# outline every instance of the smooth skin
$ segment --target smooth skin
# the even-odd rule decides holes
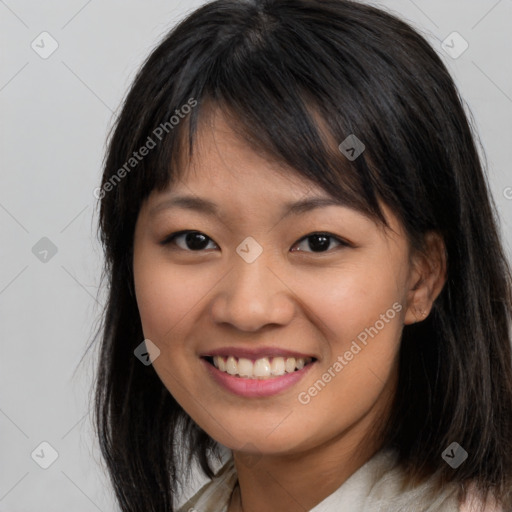
[[[385,230],[363,214],[345,206],[330,206],[288,216],[283,213],[284,204],[312,197],[329,197],[322,189],[256,153],[231,129],[229,120],[218,110],[210,120],[200,123],[196,149],[191,161],[186,163],[181,180],[164,192],[153,192],[141,208],[135,229],[133,266],[136,296],[144,333],[162,351],[152,364],[164,385],[195,422],[218,442],[232,450],[240,485],[230,504],[229,511],[303,512],[313,507],[333,492],[379,449],[377,432],[390,407],[397,380],[397,359],[403,326],[425,319],[446,280],[446,262],[442,239],[431,232],[427,237],[428,249],[425,254],[413,253],[398,220],[387,207],[383,208],[393,230]],[[199,354],[224,346],[273,346],[316,355],[315,366],[301,381],[278,395],[262,398],[246,398],[232,394],[216,383],[207,372]],[[308,390],[366,328],[372,326],[396,302],[403,307],[325,387],[305,405],[298,400],[299,393]],[[184,194],[213,201],[218,207],[218,216],[183,208],[164,206],[169,199]],[[254,262],[248,264],[235,250],[250,235],[264,250]],[[197,231],[207,236],[199,251],[185,241],[185,234],[163,246],[161,242],[172,233],[184,230]],[[328,232],[334,237],[319,251],[308,236]]]

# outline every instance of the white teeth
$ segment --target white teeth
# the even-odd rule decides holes
[[[272,375],[284,375],[285,371],[285,361],[283,357],[276,357],[272,359],[271,366],[271,371]]]
[[[233,356],[229,356],[227,360],[226,365],[226,372],[232,375],[234,375],[238,373],[238,365],[236,360]]]
[[[265,379],[283,375],[286,373],[291,373],[297,370],[301,370],[307,364],[312,362],[312,358],[276,357],[263,357],[255,361],[245,358],[238,359],[232,356],[225,358],[221,356],[213,356],[213,365],[220,370],[229,374],[245,378],[261,378]]]
[[[266,377],[270,376],[271,372],[270,364],[268,358],[263,358],[255,361],[253,369],[253,374],[257,377]]]
[[[253,375],[253,364],[251,360],[243,358],[238,359],[238,372],[239,376],[244,377],[249,377]]]
[[[290,373],[294,371],[295,369],[296,363],[296,359],[292,357],[293,358],[287,358],[285,362],[285,366],[286,372]]]

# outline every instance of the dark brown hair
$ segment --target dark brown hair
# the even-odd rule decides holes
[[[126,98],[109,141],[100,196],[100,234],[106,257],[103,279],[108,280],[108,302],[98,334],[101,338],[95,402],[95,417],[101,448],[122,511],[170,512],[188,460],[196,459],[208,476],[212,476],[209,455],[216,443],[190,419],[161,382],[152,366],[144,366],[133,354],[144,338],[133,289],[132,258],[134,228],[140,207],[151,191],[171,185],[179,174],[178,160],[192,153],[194,136],[207,101],[230,115],[249,144],[356,208],[382,221],[378,200],[382,200],[402,222],[412,247],[421,248],[425,233],[436,230],[446,243],[447,281],[426,321],[404,327],[400,351],[398,391],[384,437],[385,445],[398,449],[400,462],[415,483],[439,473],[443,481],[464,484],[474,481],[483,493],[493,491],[507,507],[512,507],[512,363],[510,329],[512,308],[511,273],[499,238],[498,218],[461,98],[442,60],[422,36],[400,19],[379,9],[348,0],[216,0],[197,9],[171,30],[142,66]],[[361,157],[350,162],[327,142],[321,129],[339,143],[353,133],[367,146]],[[444,463],[440,454],[455,440],[470,454],[457,470]],[[125,164],[166,121],[165,136],[131,169]],[[170,117],[192,98],[198,103],[181,123],[170,127]],[[180,435],[188,442],[180,452]],[[123,178],[112,182],[114,173]]]

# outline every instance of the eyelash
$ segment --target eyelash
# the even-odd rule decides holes
[[[311,237],[317,235],[326,237],[334,240],[339,243],[339,247],[343,248],[348,247],[353,247],[353,245],[337,236],[327,232],[312,232],[298,240],[294,245],[294,246]],[[212,239],[200,231],[190,230],[183,230],[166,236],[160,243],[162,246],[167,246],[174,242],[179,237],[190,233],[194,233],[205,236],[210,241],[214,243]],[[308,251],[302,250],[293,252],[304,252],[314,254],[323,254],[331,252],[331,248],[326,251]],[[196,251],[185,249],[178,247],[179,250],[192,253],[195,252],[204,252],[204,248]]]

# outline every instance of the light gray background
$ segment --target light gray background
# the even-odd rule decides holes
[[[153,2],[109,0],[34,1],[0,0],[1,71],[0,76],[1,128],[0,143],[0,230],[1,234],[0,303],[0,511],[21,512],[117,511],[102,465],[88,407],[94,372],[94,353],[86,357],[82,365],[78,365],[99,318],[105,299],[96,302],[101,266],[101,249],[96,238],[97,210],[93,191],[99,183],[106,136],[122,99],[140,64],[169,28],[203,1],[158,0]],[[498,206],[508,254],[512,254],[512,174],[510,169],[512,140],[512,64],[511,53],[512,0],[385,0],[373,3],[393,11],[410,22],[429,39],[448,66],[474,118],[487,157],[490,182]],[[469,48],[455,60],[441,48],[441,42],[455,30],[469,43]],[[45,440],[58,452],[58,457],[48,469],[42,469],[30,455]],[[31,250],[42,237],[48,237],[57,248],[57,253],[43,262]],[[31,48],[32,41],[43,51],[50,49],[50,39],[40,40],[46,30],[60,46],[45,60]],[[39,460],[49,456],[49,450],[38,448]]]

